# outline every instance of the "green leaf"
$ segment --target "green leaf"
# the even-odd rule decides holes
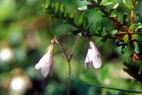
[[[107,6],[113,4],[113,2],[109,1],[102,1],[100,5]]]
[[[133,8],[133,6],[131,0],[123,0],[123,2],[126,6],[128,8],[132,10]]]
[[[87,10],[88,9],[87,6],[82,6],[77,8],[79,9],[77,10]]]
[[[73,20],[75,16],[75,12],[72,12],[70,15],[70,19]]]
[[[116,14],[112,13],[111,14],[109,17],[116,17]]]
[[[88,19],[85,14],[84,19],[84,24],[83,25],[86,29],[89,23],[88,24]]]
[[[126,35],[124,35],[124,40],[123,38],[124,42],[124,43],[128,43],[129,41],[129,37],[126,33]]]
[[[133,37],[131,38],[133,38],[139,41],[142,41],[142,36],[138,35],[139,34],[135,34],[131,36]]]
[[[62,4],[60,7],[60,11],[63,13],[65,13],[66,10],[64,5]]]
[[[55,9],[55,3],[52,3],[51,6],[52,9]]]
[[[78,10],[85,10],[95,8],[95,6],[91,5],[88,5],[84,6],[78,7]]]
[[[115,4],[112,8],[112,9],[116,9],[119,5],[119,3]]]
[[[59,3],[55,3],[55,11],[53,12],[57,13],[58,13],[58,12],[60,8],[60,7]]]
[[[136,29],[139,25],[139,23],[134,23],[136,24],[132,24],[129,28],[130,29]]]
[[[137,42],[133,42],[134,46],[134,49],[135,53],[139,54],[140,52],[140,48]]]
[[[142,29],[142,24],[141,24],[134,30],[136,31],[140,29]]]
[[[68,17],[68,12],[66,10],[64,13],[64,17]]]
[[[83,26],[85,17],[85,15],[86,14],[82,13],[79,19],[79,25],[82,26]]]
[[[111,35],[113,35],[117,33],[119,31],[117,30],[112,30],[111,33]]]
[[[46,0],[45,8],[48,8],[46,7],[50,6],[51,2],[50,4],[50,0]]]

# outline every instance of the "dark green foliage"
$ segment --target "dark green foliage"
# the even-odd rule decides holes
[[[126,62],[123,64],[127,67],[123,70],[125,71],[130,75],[142,83],[142,77],[141,79],[142,75],[142,66],[141,62],[136,63],[138,62],[134,62],[131,60],[130,62]]]

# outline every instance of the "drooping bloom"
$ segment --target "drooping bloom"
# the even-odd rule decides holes
[[[89,47],[85,61],[85,69],[86,67],[86,70],[91,63],[95,69],[96,67],[96,69],[101,67],[102,63],[101,57],[99,52],[93,40],[91,38],[89,41]]]
[[[53,62],[53,54],[54,48],[55,40],[53,40],[52,39],[51,44],[48,48],[48,51],[46,53],[39,61],[36,65],[35,68],[37,70],[41,69],[41,73],[45,78],[48,74],[49,76],[49,72],[52,76]]]

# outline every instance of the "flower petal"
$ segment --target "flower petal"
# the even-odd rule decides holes
[[[92,63],[93,67],[97,69],[101,67],[102,63],[102,61],[100,56],[99,53],[96,57],[95,55],[93,59],[92,58]]]
[[[91,47],[89,47],[85,61],[85,69],[88,69],[88,66],[92,63],[90,58],[91,52]]]
[[[45,64],[44,67],[41,68],[41,74],[45,77],[48,75],[50,75],[48,74],[52,72],[53,64],[53,59],[51,59],[50,62]]]
[[[85,63],[85,68],[87,69],[90,64],[92,64],[95,69],[96,67],[96,69],[101,67],[102,63],[102,62],[99,51],[98,50],[96,47],[94,42],[92,41],[94,40],[90,40],[89,43],[90,46],[89,47],[86,58]]]
[[[39,61],[36,65],[35,68],[37,70],[41,69],[48,61],[50,57],[50,55],[48,51]]]

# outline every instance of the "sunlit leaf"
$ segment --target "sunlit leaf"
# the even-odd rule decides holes
[[[100,5],[107,6],[113,4],[113,2],[111,1],[102,1]]]
[[[66,11],[65,6],[62,4],[60,7],[60,11],[63,13]]]
[[[126,34],[124,37],[124,43],[128,43],[129,41],[129,36]]]
[[[116,17],[116,14],[112,13],[109,17]]]
[[[133,34],[135,35],[132,35],[132,39],[133,38],[139,41],[142,41],[142,36],[137,34]]]
[[[112,8],[112,9],[116,9],[119,5],[119,3],[115,4]]]
[[[132,3],[131,0],[123,0],[123,2],[126,6],[127,8],[132,9],[133,9]]]
[[[135,29],[140,25],[137,23],[133,24],[128,28],[131,29]]]
[[[73,20],[75,17],[75,12],[72,12],[70,15],[71,20]]]

